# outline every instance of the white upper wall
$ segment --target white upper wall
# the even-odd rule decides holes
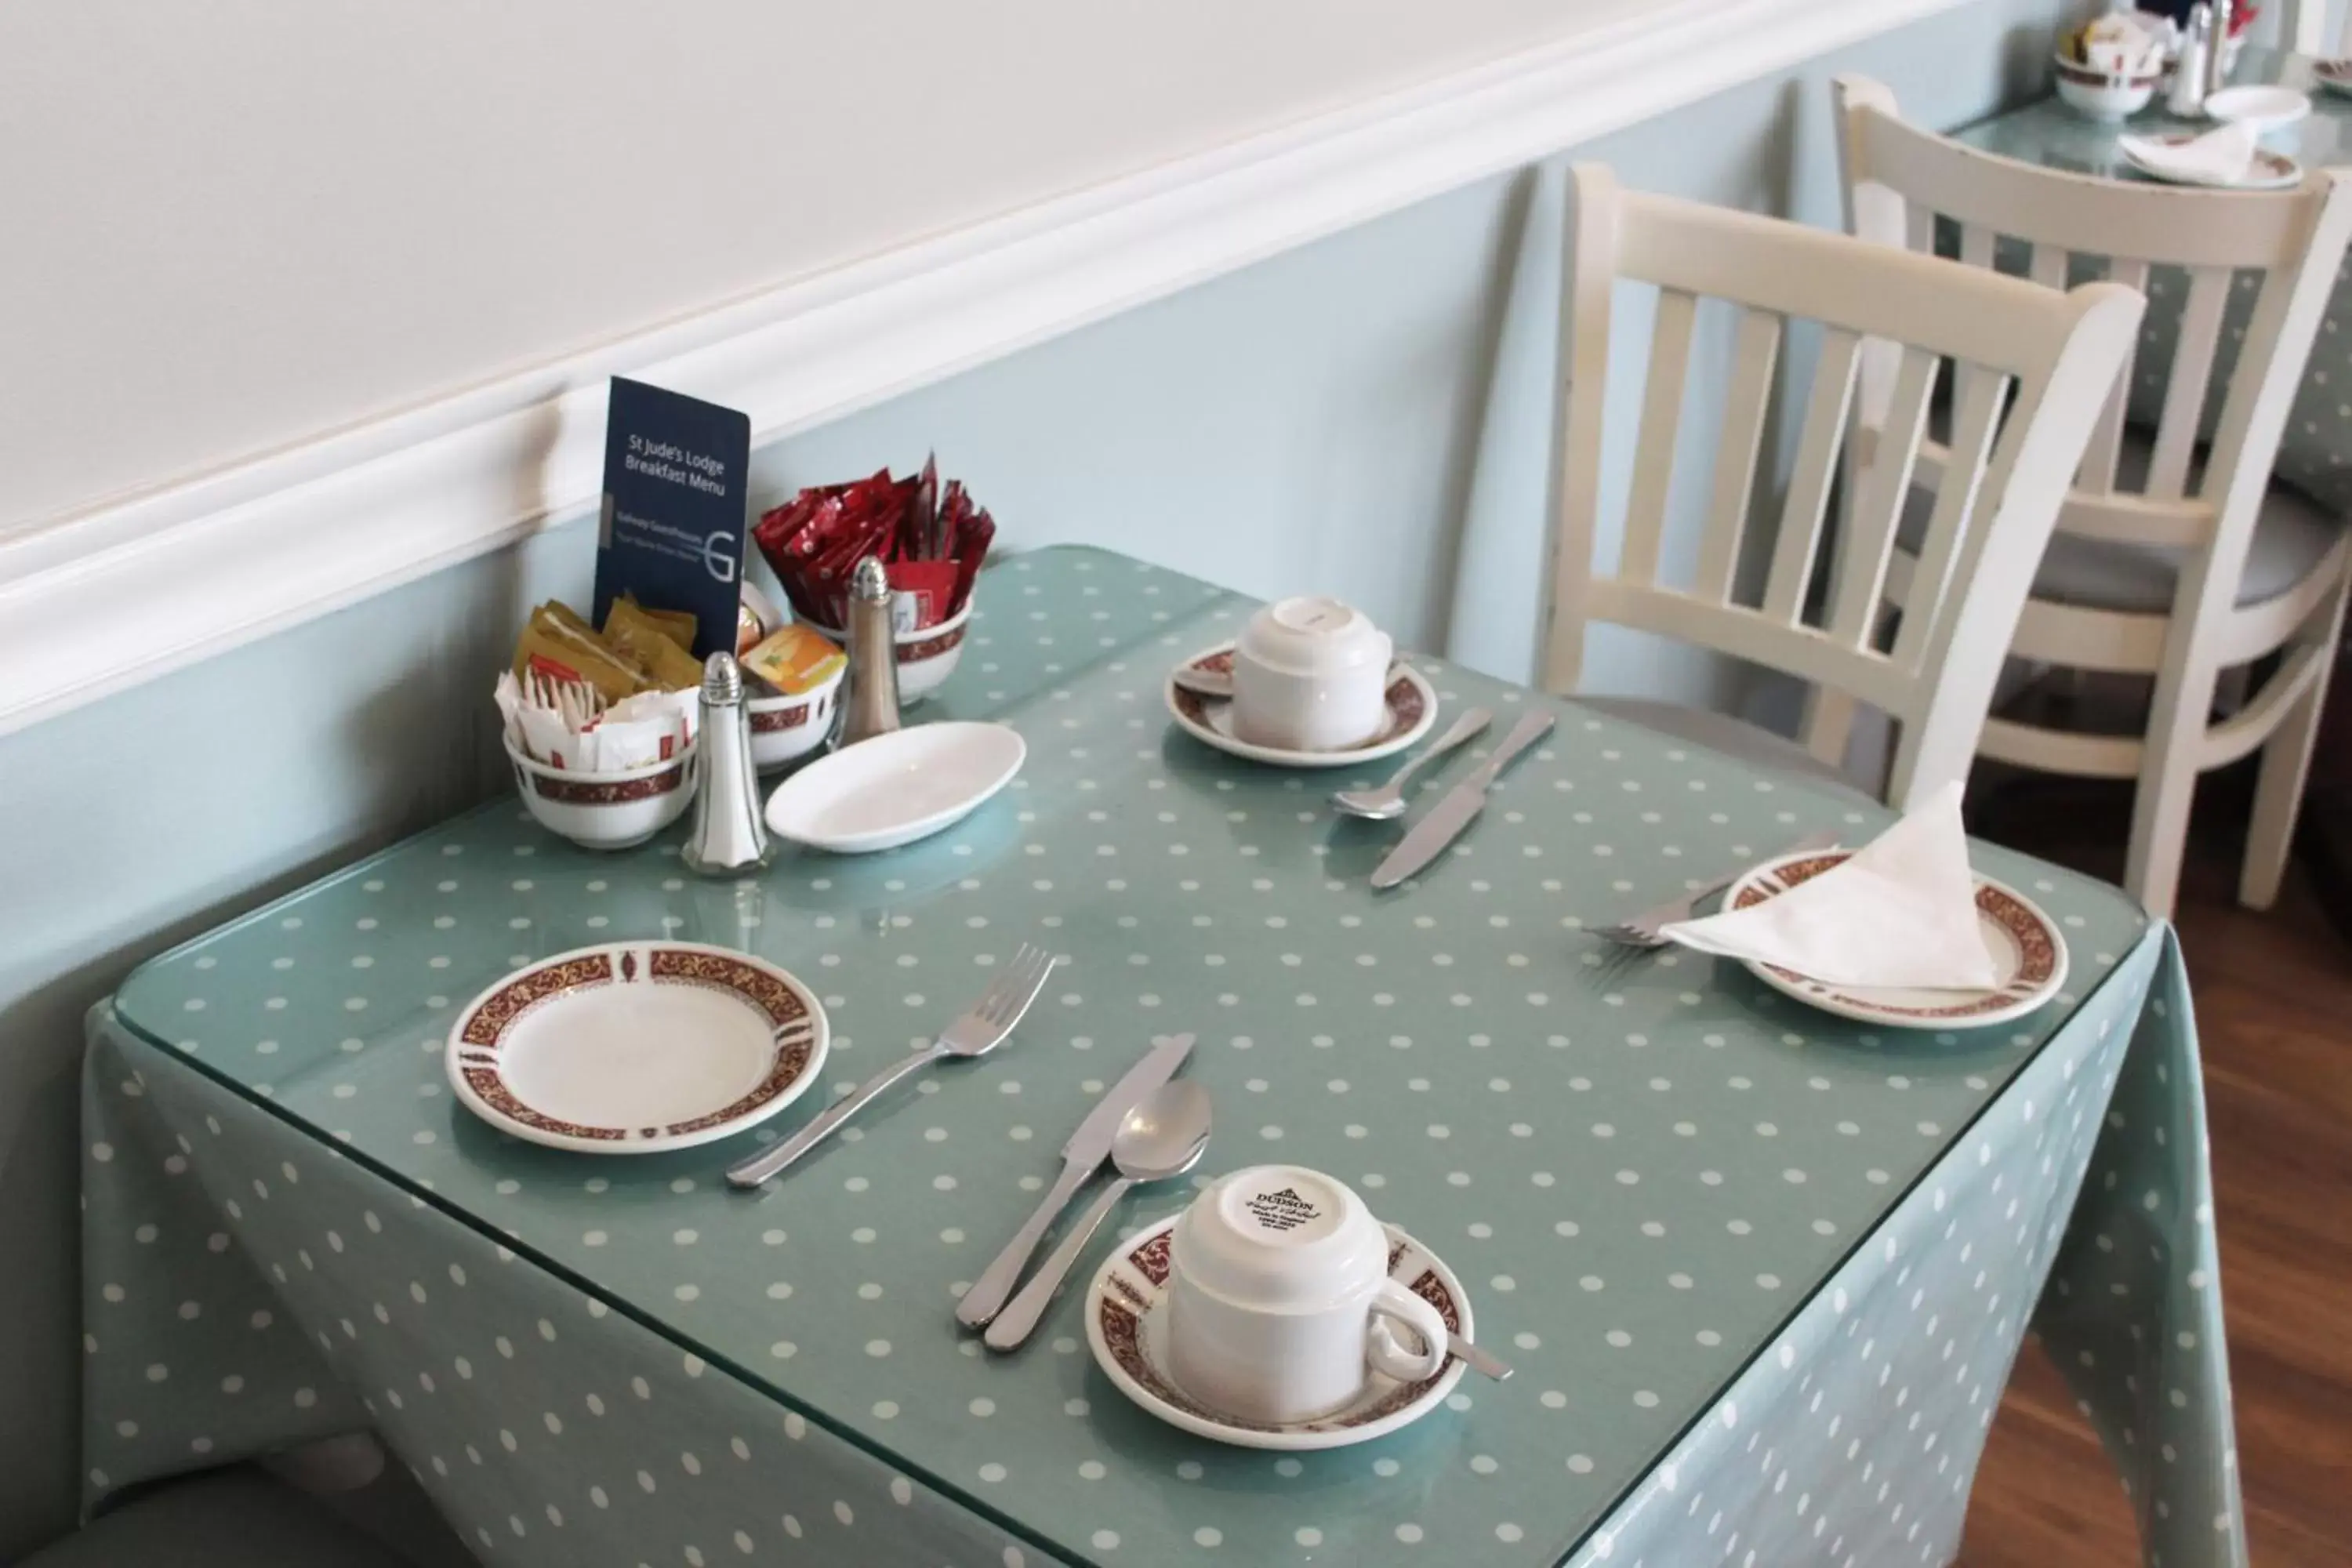
[[[0,530],[306,438],[806,274],[1615,19],[1625,0],[1024,0],[991,6],[916,0],[705,0],[658,8],[611,1],[287,0],[179,5],[124,0],[16,0],[0,7]]]

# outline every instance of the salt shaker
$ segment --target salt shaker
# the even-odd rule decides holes
[[[854,570],[847,616],[847,663],[839,746],[845,747],[900,729],[895,630],[891,597],[885,569],[878,557],[862,559]]]
[[[2178,118],[2193,119],[2202,116],[2207,90],[2208,60],[2215,57],[2212,47],[2212,10],[2201,0],[2192,9],[2174,67],[2174,73],[2166,104],[2168,111]]]
[[[709,656],[700,694],[701,787],[695,805],[691,832],[680,856],[689,869],[707,876],[731,876],[766,864],[771,852],[751,750],[749,715],[743,702],[743,678],[734,655],[722,651]]]

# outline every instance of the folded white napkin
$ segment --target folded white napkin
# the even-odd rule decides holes
[[[1960,812],[1961,788],[1957,783],[1946,786],[1840,866],[1748,909],[1667,924],[1660,934],[1699,952],[1777,965],[1829,984],[1984,990],[1996,984],[1996,966],[1981,935]]]
[[[2176,146],[2157,139],[2126,134],[2118,138],[2118,146],[2132,159],[2153,173],[2189,182],[2233,185],[2243,181],[2252,166],[2258,142],[2258,129],[2250,122],[2237,121]]]

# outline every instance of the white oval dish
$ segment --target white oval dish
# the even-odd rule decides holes
[[[780,1111],[815,1082],[830,1044],[827,1018],[815,995],[785,971],[753,956],[698,943],[648,941],[582,949],[538,961],[502,978],[467,1005],[447,1035],[444,1065],[458,1100],[477,1116],[520,1139],[579,1152],[611,1154],[658,1153],[726,1138]]]
[[[1979,926],[1996,969],[1997,985],[1983,991],[1832,985],[1773,965],[1743,960],[1744,966],[1765,984],[1806,1005],[1854,1021],[1904,1028],[1946,1029],[1979,1027],[2009,1021],[2038,1009],[2059,992],[2068,971],[2068,950],[2058,926],[2032,902],[2004,885],[1979,876],[1975,880]],[[1722,906],[1726,910],[1748,907],[1842,864],[1853,851],[1833,848],[1778,857],[1751,869],[1730,889]]]
[[[2309,96],[2294,89],[2266,85],[2248,85],[2228,88],[2209,96],[2204,103],[2206,115],[2216,121],[2250,123],[2263,135],[2292,125],[2307,117],[2313,109]]]
[[[1173,1228],[1179,1216],[1170,1216],[1125,1240],[1096,1274],[1087,1292],[1083,1311],[1088,1343],[1097,1363],[1118,1389],[1145,1412],[1188,1433],[1235,1446],[1282,1451],[1309,1451],[1352,1446],[1386,1436],[1438,1409],[1464,1375],[1465,1363],[1450,1356],[1433,1377],[1408,1385],[1371,1371],[1358,1398],[1338,1411],[1311,1420],[1278,1425],[1255,1424],[1213,1411],[1186,1394],[1168,1372],[1166,1303]],[[1452,1331],[1475,1343],[1472,1310],[1460,1280],[1434,1254],[1392,1226],[1387,1227],[1391,1277],[1432,1303]]]
[[[859,742],[814,762],[779,786],[768,798],[764,816],[771,831],[793,842],[841,854],[869,853],[909,844],[954,825],[1001,790],[1018,772],[1025,758],[1025,743],[1018,732],[1003,724],[949,721],[908,728]]]

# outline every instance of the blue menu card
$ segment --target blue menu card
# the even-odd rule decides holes
[[[646,608],[692,613],[696,617],[695,657],[734,648],[746,539],[750,426],[746,414],[617,376],[611,383],[593,616],[601,627],[614,599],[626,594]]]

